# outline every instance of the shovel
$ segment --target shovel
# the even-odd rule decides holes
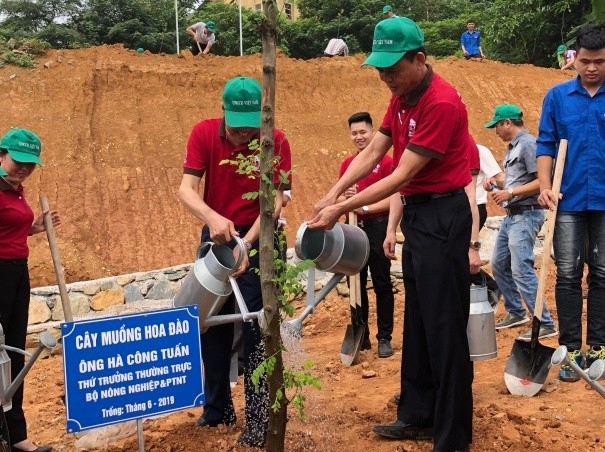
[[[44,222],[52,258],[58,285],[65,319],[68,322],[73,322],[73,317],[71,307],[65,281],[64,270],[61,262],[60,255],[50,213],[44,215]],[[43,212],[50,211],[47,196],[40,194],[40,204]]]
[[[351,324],[347,326],[344,338],[341,347],[340,355],[341,361],[345,366],[350,366],[355,362],[361,347],[365,332],[365,325],[363,321],[361,301],[361,296],[360,277],[358,273],[349,277],[350,292],[349,296],[351,315]],[[357,215],[353,212],[349,212],[349,224],[353,225],[357,225]]]
[[[546,380],[551,363],[551,358],[555,350],[539,343],[538,339],[543,309],[546,280],[550,265],[550,250],[552,246],[557,210],[557,203],[549,213],[546,234],[544,242],[536,300],[532,323],[531,342],[526,342],[516,339],[506,364],[504,376],[505,383],[510,393],[516,395],[533,396],[539,392]],[[567,149],[567,140],[561,140],[557,156],[552,189],[554,197],[558,201],[563,170]]]

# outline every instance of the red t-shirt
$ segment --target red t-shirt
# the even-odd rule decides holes
[[[469,140],[468,144],[469,148],[469,164],[470,170],[472,175],[477,175],[480,170],[480,160],[479,149],[473,137],[469,133]]]
[[[379,163],[374,168],[371,173],[359,181],[357,183],[357,191],[360,192],[367,188],[371,185],[386,177],[392,173],[393,169],[393,163],[392,159],[389,155],[385,155]],[[386,211],[364,214],[358,214],[358,220],[365,220],[389,215],[388,214],[388,210]],[[339,174],[339,178],[341,178],[353,160],[357,156],[349,156],[342,162]]]
[[[402,195],[409,195],[431,193],[443,193],[464,187],[470,183],[468,118],[466,108],[459,94],[454,87],[429,69],[427,75],[417,90],[405,99],[393,95],[379,131],[392,138],[394,153],[394,165],[398,164],[402,154],[408,150],[433,157],[401,191]]]
[[[34,214],[27,202],[24,195],[23,187],[20,185],[16,191],[13,187],[0,177],[0,259],[26,259],[29,254],[29,249],[27,243],[27,239],[34,220]]]
[[[189,137],[186,155],[183,166],[185,174],[189,174],[205,178],[203,199],[206,204],[219,214],[233,221],[236,226],[248,226],[253,224],[260,212],[260,199],[243,199],[242,195],[252,192],[259,192],[260,180],[258,173],[252,178],[245,174],[237,174],[236,167],[228,163],[222,164],[223,159],[236,160],[238,153],[247,156],[257,151],[250,151],[247,144],[237,147],[226,139],[223,118],[216,118],[201,121],[194,125]],[[274,183],[280,190],[287,190],[291,188],[291,174],[288,174],[288,184],[280,184],[280,171],[291,172],[291,156],[289,143],[282,131],[275,129],[274,134],[275,155],[278,160],[274,171]],[[257,166],[261,162],[257,158]]]

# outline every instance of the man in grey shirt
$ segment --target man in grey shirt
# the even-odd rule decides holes
[[[206,23],[202,22],[198,22],[186,28],[186,30],[189,35],[193,37],[194,41],[191,50],[194,55],[203,55],[209,53],[215,41],[215,35],[216,27],[214,21],[209,21]],[[204,48],[202,51],[202,44]]]
[[[508,144],[504,162],[504,173],[488,179],[484,182],[484,188],[491,191],[492,199],[506,209],[507,214],[502,223],[495,245],[492,260],[492,268],[495,279],[504,297],[506,316],[496,324],[496,329],[503,329],[530,322],[525,308],[522,303],[522,298],[532,314],[534,310],[538,283],[534,265],[534,255],[533,250],[536,237],[544,222],[544,211],[537,201],[539,186],[537,178],[536,139],[523,126],[523,113],[518,106],[510,104],[501,104],[496,107],[493,119],[484,126],[495,129],[497,135]],[[543,311],[539,338],[551,337],[558,334],[546,305]],[[531,329],[517,338],[529,342],[531,338]]]

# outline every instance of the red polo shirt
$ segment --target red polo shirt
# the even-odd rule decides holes
[[[260,199],[242,199],[243,194],[253,192],[258,192],[260,184],[259,174],[252,178],[245,174],[238,174],[234,165],[228,163],[220,164],[224,160],[236,160],[238,153],[247,156],[257,151],[250,151],[247,144],[237,147],[226,139],[224,122],[222,118],[216,118],[199,121],[193,128],[189,137],[184,165],[184,173],[193,175],[201,178],[205,175],[205,180],[203,198],[205,203],[219,214],[233,221],[236,226],[248,226],[253,224],[260,212]],[[274,174],[274,183],[280,190],[287,190],[291,188],[291,174],[288,175],[288,184],[280,183],[280,171],[291,172],[291,156],[289,143],[282,131],[274,129],[274,145],[277,161]],[[257,166],[261,163],[257,157]],[[254,138],[259,140],[259,135]]]
[[[2,178],[0,178],[0,259],[24,259],[28,257],[29,251],[27,243],[27,239],[34,220],[34,215],[32,210],[25,199],[23,188],[21,185],[16,190]]]
[[[480,170],[480,160],[479,149],[473,137],[469,133],[469,143],[468,141],[469,149],[469,164],[470,170],[472,175],[477,175]]]
[[[429,156],[433,159],[422,168],[409,184],[400,191],[404,195],[432,193],[443,193],[464,187],[470,183],[471,179],[469,164],[469,142],[468,121],[466,108],[455,88],[438,75],[433,73],[429,65],[429,70],[420,85],[404,99],[393,95],[379,131],[392,138],[394,153],[394,164],[397,165],[403,153],[409,151]]]
[[[366,188],[391,174],[393,170],[393,160],[389,155],[385,155],[380,162],[376,165],[371,173],[356,183],[358,192],[365,190]],[[386,211],[371,213],[365,215],[359,214],[358,216],[358,220],[365,220],[384,216],[388,216],[388,210]],[[356,156],[350,156],[344,160],[340,167],[339,178],[342,177],[345,172],[355,157]]]

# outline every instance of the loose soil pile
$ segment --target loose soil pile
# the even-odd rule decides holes
[[[191,261],[201,226],[178,202],[177,193],[187,136],[196,120],[221,115],[221,90],[226,80],[239,74],[261,78],[261,56],[180,58],[173,55],[138,54],[113,45],[90,49],[51,52],[40,60],[39,69],[0,68],[0,107],[3,111],[2,134],[10,125],[34,129],[42,139],[44,168],[37,170],[27,183],[27,196],[33,206],[41,190],[49,197],[50,205],[61,212],[63,224],[56,232],[68,282],[166,267]],[[399,368],[401,359],[402,295],[398,293],[393,358],[379,359],[375,349],[361,353],[362,364],[347,368],[340,364],[339,350],[348,319],[348,302],[333,293],[308,320],[299,354],[313,361],[323,389],[308,391],[307,420],[303,423],[291,409],[286,450],[357,451],[430,451],[431,442],[388,442],[371,433],[371,424],[395,420],[395,409],[390,400],[399,390]],[[285,131],[291,143],[295,165],[293,201],[286,210],[290,241],[299,225],[310,216],[312,205],[336,179],[341,160],[351,151],[346,120],[355,111],[368,110],[379,125],[390,95],[373,70],[360,68],[362,56],[301,61],[278,56],[276,125]],[[531,399],[509,396],[503,381],[504,364],[519,330],[498,332],[498,359],[475,363],[475,409],[473,450],[523,450],[573,451],[602,450],[604,414],[598,407],[604,400],[582,382],[556,384],[556,369],[552,369],[545,390]],[[530,131],[536,133],[542,98],[550,86],[570,78],[572,73],[521,65],[451,59],[434,61],[434,69],[458,88],[468,106],[471,130],[477,141],[490,147],[500,161],[505,147],[492,130],[482,128],[498,103],[511,102],[521,105]],[[38,362],[26,380],[26,411],[31,439],[53,445],[58,450],[75,451],[75,436],[65,433],[65,410],[59,396],[64,392],[60,356]],[[144,424],[147,451],[233,450],[244,420],[242,382],[233,390],[239,419],[234,428],[201,429],[193,426],[202,409],[179,412]],[[55,284],[48,247],[42,234],[30,239],[32,285]],[[137,450],[136,435],[98,450]],[[551,274],[547,297],[552,310],[554,278]],[[362,379],[362,370],[375,371],[376,377]],[[502,214],[497,206],[489,204],[490,214]],[[372,309],[371,328],[375,332],[375,313]],[[556,347],[556,339],[542,341]]]

